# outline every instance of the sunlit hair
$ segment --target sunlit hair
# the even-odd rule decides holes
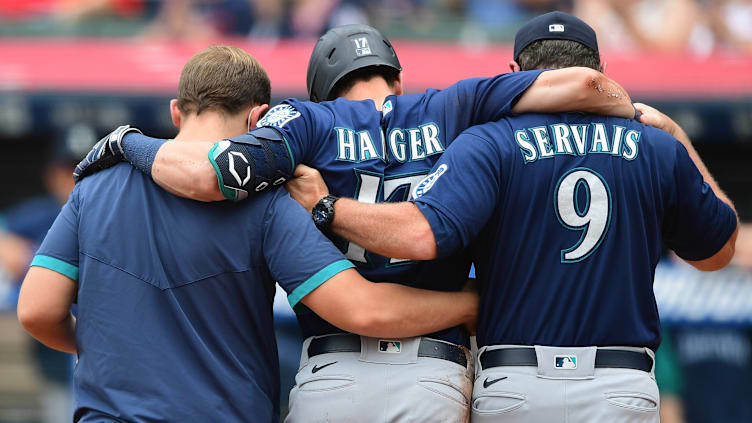
[[[230,115],[234,115],[250,106],[270,103],[271,90],[270,81],[265,71],[258,61],[246,52],[238,48],[229,46],[212,46],[194,55],[183,68],[178,85],[178,107],[181,113],[198,115],[207,110],[212,110]]]

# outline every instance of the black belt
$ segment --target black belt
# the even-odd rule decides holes
[[[343,334],[314,338],[311,342],[308,348],[308,356],[311,357],[322,354],[340,352],[361,352],[361,347],[360,336],[349,334]],[[453,362],[463,367],[467,367],[467,358],[463,349],[459,346],[426,338],[421,338],[418,350],[418,356],[434,358],[446,360]]]
[[[650,372],[653,366],[653,360],[647,353],[622,350],[602,349],[598,349],[596,353],[595,364],[595,368],[624,368],[640,370]],[[502,366],[538,366],[535,348],[525,347],[518,348],[508,348],[485,351],[480,358],[480,362],[483,369]]]

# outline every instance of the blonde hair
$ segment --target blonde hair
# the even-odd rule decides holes
[[[213,110],[234,116],[248,106],[270,103],[270,81],[265,71],[258,61],[242,49],[229,46],[212,46],[194,55],[183,68],[178,85],[178,107],[181,113],[198,115],[205,110]]]

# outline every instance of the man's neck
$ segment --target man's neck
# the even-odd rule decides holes
[[[384,79],[380,77],[375,77],[367,81],[359,81],[346,93],[341,97],[351,100],[357,101],[368,100],[372,100],[378,110],[381,110],[382,106],[386,97],[393,94],[392,89]]]
[[[206,141],[214,141],[237,136],[245,133],[247,129],[243,122],[238,119],[224,116],[216,112],[207,111],[197,115],[193,114],[182,118],[180,129],[174,140],[187,142]]]

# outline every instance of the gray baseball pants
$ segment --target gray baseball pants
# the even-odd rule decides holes
[[[309,358],[307,349],[314,337],[304,340],[300,366],[296,378],[296,385],[292,388],[289,398],[289,414],[284,423],[346,422],[373,423],[411,422],[419,423],[434,422],[468,422],[470,400],[472,391],[473,361],[465,348],[467,365],[463,367],[454,362],[443,359],[418,356],[418,347],[422,337],[392,339],[388,340],[360,337],[361,343],[360,352],[335,352],[319,354]]]
[[[538,366],[505,366],[482,368],[480,359],[485,351],[517,346],[487,346],[479,349],[471,410],[471,422],[476,423],[498,422],[553,423],[659,423],[659,392],[654,376],[654,367],[648,372],[634,369],[594,367],[596,347],[579,348],[535,347]],[[621,350],[645,352],[654,359],[654,353],[647,348],[613,347]]]

